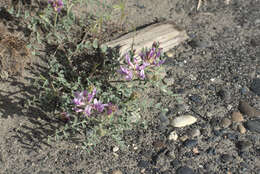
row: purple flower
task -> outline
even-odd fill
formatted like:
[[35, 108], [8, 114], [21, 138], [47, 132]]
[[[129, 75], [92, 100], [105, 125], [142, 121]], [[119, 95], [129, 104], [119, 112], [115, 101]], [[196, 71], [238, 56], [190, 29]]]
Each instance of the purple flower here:
[[73, 103], [76, 105], [74, 109], [74, 111], [78, 113], [78, 112], [82, 112], [87, 115], [89, 116], [91, 113], [92, 108], [92, 104], [91, 103], [93, 99], [96, 94], [96, 89], [95, 87], [91, 93], [89, 93], [85, 90], [81, 92], [75, 92], [75, 98], [73, 99]]
[[123, 66], [120, 66], [120, 70], [118, 71], [120, 74], [125, 75], [126, 80], [132, 80], [133, 78], [133, 72], [137, 74], [138, 74], [138, 76], [142, 79], [146, 78], [145, 77], [145, 73], [144, 71], [147, 65], [148, 67], [148, 65], [145, 61], [144, 63], [140, 65], [141, 62], [135, 57], [134, 59], [133, 57], [133, 61], [132, 63], [130, 55], [128, 52], [125, 56], [126, 62], [127, 63], [129, 67], [127, 68]]
[[90, 116], [92, 112], [92, 111], [96, 111], [100, 113], [101, 113], [105, 110], [106, 106], [108, 108], [108, 112], [110, 112], [111, 106], [111, 104], [104, 104], [100, 101], [98, 99], [94, 98], [97, 92], [96, 88], [94, 88], [91, 93], [89, 93], [85, 90], [81, 92], [75, 92], [75, 97], [73, 100], [74, 106], [75, 104], [74, 111], [77, 113], [82, 113], [86, 116]]
[[84, 114], [87, 114], [85, 115], [90, 116], [91, 115], [92, 105], [86, 105], [84, 110]]
[[130, 80], [128, 81], [132, 80], [133, 76], [133, 75], [132, 71], [122, 66], [120, 66], [120, 70], [118, 72], [123, 75], [125, 75], [126, 80]]
[[137, 70], [140, 72], [138, 74], [139, 76], [142, 80], [145, 79], [145, 70], [144, 72], [145, 68], [149, 65], [145, 63], [143, 65], [139, 66], [138, 66]]
[[64, 5], [62, 0], [48, 0], [48, 3], [51, 4], [52, 8], [53, 6], [54, 11], [59, 12], [61, 11], [61, 9], [63, 6]]
[[85, 98], [87, 95], [87, 91], [85, 90], [82, 92], [75, 92], [74, 96], [75, 94], [75, 98], [73, 99], [73, 103], [76, 105], [80, 106], [84, 104], [85, 102], [84, 103]]
[[88, 97], [87, 102], [90, 103], [93, 99], [96, 94], [96, 88], [94, 88], [92, 92], [93, 93], [88, 94]]
[[165, 60], [161, 60], [155, 65], [158, 66], [159, 66], [165, 62]]
[[126, 80], [132, 80], [134, 75], [136, 75], [143, 80], [146, 76], [145, 75], [145, 69], [150, 67], [159, 66], [165, 62], [165, 60], [161, 60], [161, 54], [162, 48], [159, 48], [159, 42], [154, 42], [151, 49], [145, 49], [138, 55], [142, 58], [141, 59], [140, 61], [137, 57], [134, 57], [134, 52], [129, 52], [125, 54], [125, 59], [128, 67], [120, 66], [120, 70], [118, 70], [119, 73], [125, 76]]
[[155, 47], [151, 47], [153, 48], [149, 50], [151, 51], [147, 52], [148, 57], [147, 55], [147, 59], [152, 59], [154, 56], [156, 52], [156, 48]]
[[107, 115], [110, 115], [118, 110], [118, 107], [115, 105], [111, 103], [108, 103], [108, 106]]
[[108, 104], [103, 104], [99, 101], [96, 99], [94, 99], [94, 107], [97, 111], [101, 113], [102, 111], [103, 113], [103, 109], [104, 110], [107, 105], [108, 107]]
[[131, 62], [131, 58], [129, 54], [128, 53], [124, 56], [126, 56], [126, 61], [131, 68], [132, 66], [133, 70], [135, 67], [133, 63]]
[[145, 62], [150, 65], [159, 66], [163, 63], [164, 63], [164, 60], [160, 60], [162, 48], [159, 48], [159, 43], [155, 42], [154, 42], [151, 49], [147, 50], [143, 50], [139, 55], [143, 61], [144, 62]]

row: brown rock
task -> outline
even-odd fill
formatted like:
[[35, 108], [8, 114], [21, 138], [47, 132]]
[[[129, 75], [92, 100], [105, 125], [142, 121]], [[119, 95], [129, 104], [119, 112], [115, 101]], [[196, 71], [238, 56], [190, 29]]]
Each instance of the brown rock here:
[[240, 122], [244, 121], [243, 115], [239, 112], [233, 112], [231, 118], [233, 122]]
[[231, 120], [227, 118], [225, 118], [221, 120], [220, 126], [224, 128], [228, 128], [231, 124]]
[[245, 127], [241, 124], [239, 124], [238, 127], [239, 132], [243, 134], [246, 132], [246, 131]]
[[189, 138], [187, 135], [184, 135], [179, 138], [180, 140], [180, 141], [184, 142], [185, 141]]
[[244, 101], [240, 101], [238, 109], [239, 109], [241, 113], [247, 115], [251, 117], [260, 117], [260, 111], [259, 111], [252, 107], [246, 102]]
[[155, 141], [153, 144], [154, 148], [159, 149], [161, 149], [165, 147], [165, 143], [163, 141], [157, 140], [159, 141]]

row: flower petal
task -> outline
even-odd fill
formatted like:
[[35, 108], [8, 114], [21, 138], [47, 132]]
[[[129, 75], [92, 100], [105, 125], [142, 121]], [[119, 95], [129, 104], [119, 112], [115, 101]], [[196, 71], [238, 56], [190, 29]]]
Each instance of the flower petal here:
[[92, 115], [91, 114], [92, 106], [91, 105], [87, 105], [84, 110], [84, 113], [88, 116]]

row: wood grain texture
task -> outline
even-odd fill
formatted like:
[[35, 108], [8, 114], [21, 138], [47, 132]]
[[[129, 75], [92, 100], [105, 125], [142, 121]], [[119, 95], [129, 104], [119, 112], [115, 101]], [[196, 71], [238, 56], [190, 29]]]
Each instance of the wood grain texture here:
[[133, 49], [135, 49], [137, 54], [139, 54], [142, 49], [146, 47], [150, 49], [154, 41], [158, 42], [159, 40], [160, 44], [160, 47], [163, 48], [163, 52], [167, 52], [168, 51], [179, 44], [187, 39], [188, 39], [188, 37], [185, 31], [180, 29], [172, 22], [161, 22], [163, 23], [159, 23], [153, 24], [137, 31], [134, 31], [125, 35], [124, 35], [117, 39], [106, 43], [108, 47], [112, 48], [116, 48], [119, 50], [120, 56], [121, 61], [123, 56], [123, 55], [133, 47]]

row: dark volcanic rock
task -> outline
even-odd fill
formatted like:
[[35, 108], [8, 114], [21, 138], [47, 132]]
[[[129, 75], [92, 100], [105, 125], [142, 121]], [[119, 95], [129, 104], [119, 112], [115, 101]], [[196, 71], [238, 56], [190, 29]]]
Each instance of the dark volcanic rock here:
[[193, 94], [195, 95], [190, 96], [189, 99], [194, 102], [196, 103], [200, 103], [202, 99], [201, 98], [199, 95]]
[[227, 154], [223, 154], [222, 156], [221, 154], [221, 161], [224, 163], [231, 161], [233, 158], [231, 155]]
[[231, 98], [230, 92], [228, 90], [222, 89], [216, 94], [221, 97], [222, 101], [223, 100], [229, 101]]
[[259, 78], [255, 78], [257, 79], [254, 79], [251, 85], [250, 89], [259, 96], [260, 96], [260, 79]]
[[211, 44], [207, 41], [197, 38], [195, 38], [187, 43], [193, 48], [207, 48], [211, 46]]
[[184, 166], [179, 168], [178, 168], [176, 172], [176, 174], [195, 174], [192, 169], [186, 166]]
[[197, 145], [198, 143], [198, 141], [196, 140], [189, 139], [187, 140], [182, 144], [186, 147], [193, 147]]
[[242, 151], [244, 151], [249, 150], [249, 149], [252, 145], [253, 144], [249, 141], [239, 141], [237, 144], [237, 148]]
[[142, 160], [138, 162], [137, 166], [140, 168], [149, 168], [151, 164], [150, 163], [149, 161]]
[[260, 133], [260, 119], [255, 119], [257, 120], [250, 120], [245, 123], [245, 127], [252, 132], [255, 132]]
[[170, 163], [173, 168], [177, 168], [177, 167], [181, 166], [181, 162], [179, 160], [175, 159], [172, 161], [170, 162], [172, 163]]

